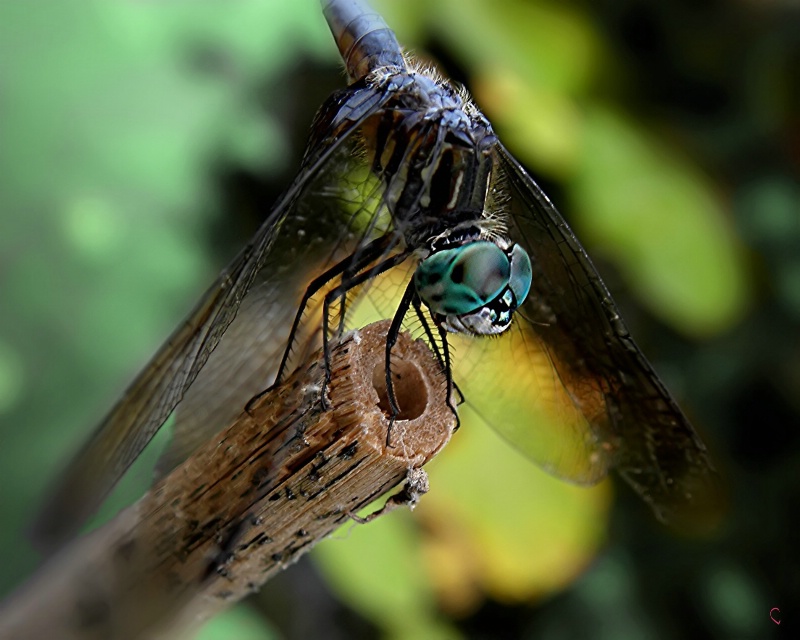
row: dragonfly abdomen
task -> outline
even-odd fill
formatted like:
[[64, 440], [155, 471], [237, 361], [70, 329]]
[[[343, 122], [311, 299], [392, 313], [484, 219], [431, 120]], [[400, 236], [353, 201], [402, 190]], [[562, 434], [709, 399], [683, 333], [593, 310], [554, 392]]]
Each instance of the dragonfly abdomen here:
[[394, 33], [388, 26], [381, 16], [376, 13], [365, 3], [359, 0], [323, 0], [323, 12], [344, 62], [351, 82], [360, 80], [376, 69], [387, 67], [393, 67], [403, 70], [408, 70], [402, 51]]

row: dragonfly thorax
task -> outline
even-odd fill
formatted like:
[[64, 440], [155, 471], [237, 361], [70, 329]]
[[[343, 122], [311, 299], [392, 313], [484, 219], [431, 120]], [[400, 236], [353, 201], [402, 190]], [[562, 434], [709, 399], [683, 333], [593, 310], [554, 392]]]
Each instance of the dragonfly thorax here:
[[513, 313], [526, 298], [531, 286], [532, 272], [530, 258], [523, 248], [514, 243], [503, 249], [498, 242], [481, 240], [434, 252], [419, 264], [414, 276], [414, 282], [418, 296], [431, 311], [437, 321], [450, 332], [488, 335], [501, 333], [510, 326]]
[[411, 243], [416, 244], [466, 221], [480, 219], [484, 209], [493, 167], [492, 151], [497, 142], [489, 122], [448, 83], [429, 77], [423, 72], [391, 70], [384, 76], [376, 72], [369, 80], [373, 87], [397, 86], [384, 106], [365, 122], [361, 129], [372, 173], [385, 183], [384, 200], [397, 225], [414, 237]]

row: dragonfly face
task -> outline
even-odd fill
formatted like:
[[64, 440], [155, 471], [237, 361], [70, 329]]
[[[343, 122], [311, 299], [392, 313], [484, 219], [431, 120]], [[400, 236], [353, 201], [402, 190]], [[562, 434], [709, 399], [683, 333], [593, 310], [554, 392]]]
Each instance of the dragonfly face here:
[[324, 0], [323, 9], [350, 75], [351, 85], [329, 97], [318, 113], [299, 173], [257, 232], [132, 384], [68, 468], [36, 526], [45, 544], [65, 538], [91, 513], [174, 410], [174, 440], [160, 468], [165, 473], [238, 415], [249, 399], [283, 376], [336, 333], [380, 319], [394, 318], [387, 340], [390, 367], [392, 341], [405, 323], [428, 342], [474, 411], [524, 454], [556, 476], [581, 484], [594, 484], [614, 468], [664, 520], [691, 505], [706, 510], [713, 500], [714, 474], [703, 443], [633, 341], [609, 293], [580, 243], [545, 194], [497, 139], [488, 121], [464, 95], [429, 71], [409, 67], [393, 34], [383, 20], [358, 0]]
[[530, 289], [532, 269], [530, 259], [525, 250], [516, 244], [503, 251], [498, 242], [477, 241], [454, 248], [438, 251], [421, 262], [414, 275], [414, 284], [417, 293], [434, 315], [434, 320], [453, 333], [470, 333], [478, 335], [499, 334], [510, 327], [513, 312], [524, 302]]

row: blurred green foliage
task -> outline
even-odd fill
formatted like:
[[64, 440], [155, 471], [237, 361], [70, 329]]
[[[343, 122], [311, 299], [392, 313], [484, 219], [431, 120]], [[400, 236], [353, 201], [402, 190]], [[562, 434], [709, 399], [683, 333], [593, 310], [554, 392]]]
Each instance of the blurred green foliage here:
[[233, 639], [240, 640], [277, 640], [280, 636], [270, 626], [264, 618], [250, 608], [243, 606], [238, 606], [222, 613], [204, 625], [202, 629], [194, 636], [194, 640], [229, 640]]
[[[85, 0], [0, 4], [2, 115], [0, 122], [0, 396], [0, 466], [2, 470], [0, 545], [13, 553], [4, 554], [0, 586], [5, 592], [32, 568], [36, 558], [21, 535], [44, 488], [63, 461], [87, 435], [109, 403], [186, 312], [221, 266], [210, 260], [203, 240], [210, 221], [222, 212], [210, 178], [213, 164], [224, 160], [267, 173], [281, 166], [286, 140], [255, 99], [257, 88], [299, 55], [320, 57], [327, 33], [315, 6], [276, 2], [237, 2], [234, 7], [211, 3], [97, 3]], [[225, 53], [213, 73], [202, 67], [214, 50]]]
[[[585, 491], [548, 478], [480, 426], [467, 423], [431, 470], [433, 488], [413, 516], [396, 512], [365, 527], [349, 527], [314, 553], [327, 584], [348, 608], [390, 637], [686, 637], [690, 628], [707, 637], [767, 637], [770, 606], [800, 606], [800, 589], [784, 567], [800, 566], [787, 538], [797, 518], [786, 513], [796, 484], [800, 385], [800, 198], [789, 121], [796, 123], [797, 19], [779, 3], [682, 3], [411, 0], [376, 3], [403, 43], [466, 83], [508, 147], [542, 178], [627, 309], [647, 309], [625, 315], [671, 385], [711, 433], [719, 463], [731, 479], [732, 524], [709, 541], [675, 540], [624, 510], [608, 528], [609, 484]], [[215, 244], [220, 226], [238, 228], [226, 173], [256, 177], [277, 193], [290, 178], [308, 122], [294, 122], [289, 112], [312, 109], [302, 94], [314, 76], [301, 74], [301, 59], [337, 82], [336, 53], [316, 1], [264, 0], [102, 3], [84, 0], [0, 2], [0, 514], [0, 593], [7, 592], [35, 567], [36, 557], [22, 534], [48, 481], [201, 292], [233, 251]], [[201, 637], [274, 638], [252, 611], [239, 608], [210, 623]], [[323, 616], [322, 596], [301, 605]]]

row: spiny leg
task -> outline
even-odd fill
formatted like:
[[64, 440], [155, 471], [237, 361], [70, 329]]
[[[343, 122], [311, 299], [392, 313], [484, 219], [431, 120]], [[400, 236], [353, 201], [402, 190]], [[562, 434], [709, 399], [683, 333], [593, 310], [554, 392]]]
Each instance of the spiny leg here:
[[412, 300], [412, 305], [417, 316], [422, 326], [427, 339], [442, 370], [444, 372], [445, 368], [445, 364], [437, 342], [434, 336], [423, 310], [419, 296], [415, 296]]
[[429, 323], [423, 311], [419, 296], [414, 296], [412, 300], [412, 305], [423, 327], [425, 333], [431, 345], [435, 355], [446, 378], [447, 384], [446, 395], [446, 402], [456, 419], [456, 424], [455, 431], [460, 427], [460, 418], [456, 409], [452, 402], [452, 394], [454, 389], [463, 400], [463, 395], [453, 379], [452, 372], [452, 366], [447, 338], [447, 331], [440, 325], [436, 325], [442, 345], [441, 352], [435, 339]]
[[443, 374], [446, 368], [444, 357], [439, 348], [439, 344], [433, 334], [430, 324], [425, 316], [425, 313], [422, 309], [422, 303], [417, 295], [410, 301], [425, 333], [425, 336], [430, 344], [437, 361], [442, 369]]
[[453, 380], [452, 371], [452, 364], [450, 356], [449, 347], [446, 330], [440, 325], [438, 328], [442, 342], [442, 347], [445, 365], [445, 374], [447, 382], [447, 396], [446, 401], [448, 406], [456, 419], [456, 425], [454, 430], [460, 429], [460, 418], [456, 409], [455, 405], [452, 404], [452, 392], [455, 389], [463, 401], [463, 395]]
[[397, 341], [403, 320], [408, 310], [417, 294], [413, 278], [407, 286], [397, 310], [394, 315], [391, 325], [387, 334], [386, 347], [386, 358], [385, 371], [387, 394], [391, 415], [387, 435], [386, 444], [389, 448], [392, 428], [399, 411], [391, 377], [391, 350]]
[[[329, 330], [330, 307], [336, 299], [369, 280], [391, 269], [400, 264], [408, 258], [411, 252], [403, 251], [390, 257], [371, 268], [358, 273], [353, 279], [342, 283], [327, 292], [323, 300], [323, 329], [322, 333], [325, 375], [325, 389], [330, 382], [331, 374], [328, 342]], [[320, 398], [324, 407], [324, 388]]]
[[[378, 239], [386, 238], [392, 236], [393, 242], [387, 240], [384, 250], [384, 255], [386, 255], [400, 243], [400, 234], [389, 232], [384, 232]], [[346, 316], [346, 311], [347, 299], [345, 294], [342, 298], [340, 304], [340, 309], [339, 326], [336, 331], [340, 336], [344, 331], [344, 324]], [[377, 213], [371, 217], [368, 225], [361, 236], [364, 238], [370, 237], [376, 231], [380, 215]], [[360, 266], [348, 267], [342, 274], [342, 281], [345, 281], [348, 277], [352, 277], [369, 264], [372, 260], [365, 262], [359, 261]], [[373, 196], [380, 189], [376, 186], [371, 195]], [[370, 200], [369, 196], [364, 200]], [[374, 257], [376, 260], [379, 256]], [[368, 244], [365, 248], [369, 248]]]
[[389, 233], [370, 242], [361, 249], [361, 255], [357, 256], [353, 254], [343, 259], [310, 282], [306, 289], [296, 313], [274, 383], [269, 387], [256, 395], [248, 401], [245, 409], [249, 414], [254, 403], [270, 390], [281, 383], [286, 372], [296, 334], [309, 301], [315, 295], [327, 284], [336, 277], [345, 273], [351, 268], [355, 273], [366, 267], [391, 247], [394, 234]]
[[303, 315], [310, 299], [315, 295], [327, 284], [336, 277], [350, 271], [357, 273], [383, 254], [390, 246], [393, 234], [387, 234], [372, 241], [363, 247], [359, 256], [352, 254], [341, 261], [316, 278], [308, 285], [302, 298], [293, 322], [288, 341], [278, 371], [275, 384], [279, 384], [285, 375], [296, 333], [302, 320]]

